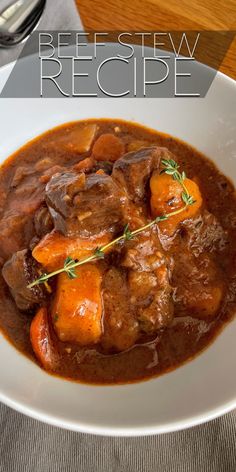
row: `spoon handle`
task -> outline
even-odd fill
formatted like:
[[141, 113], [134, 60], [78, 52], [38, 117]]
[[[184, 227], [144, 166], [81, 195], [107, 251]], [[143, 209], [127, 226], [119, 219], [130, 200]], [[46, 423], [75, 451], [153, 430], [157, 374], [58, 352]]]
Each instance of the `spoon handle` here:
[[40, 0], [18, 0], [12, 4], [3, 11], [0, 15], [0, 28], [2, 32], [6, 32], [12, 34], [17, 33], [26, 20], [29, 21], [31, 15], [34, 11], [37, 6], [40, 2]]

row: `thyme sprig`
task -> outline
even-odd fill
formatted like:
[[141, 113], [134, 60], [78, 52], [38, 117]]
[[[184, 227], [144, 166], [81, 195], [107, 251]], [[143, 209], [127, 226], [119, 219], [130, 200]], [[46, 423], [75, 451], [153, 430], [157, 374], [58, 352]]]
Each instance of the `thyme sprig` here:
[[180, 173], [178, 170], [179, 166], [173, 159], [168, 160], [164, 159], [161, 161], [163, 168], [161, 172], [172, 176], [174, 180], [178, 181], [183, 188], [182, 199], [184, 206], [176, 210], [166, 214], [158, 216], [150, 222], [143, 226], [133, 231], [130, 230], [129, 224], [125, 225], [122, 235], [102, 246], [96, 248], [93, 254], [80, 260], [69, 257], [65, 259], [63, 267], [51, 273], [43, 273], [39, 278], [28, 285], [28, 288], [32, 288], [37, 285], [45, 283], [51, 278], [61, 273], [65, 272], [69, 278], [73, 279], [77, 277], [75, 270], [75, 268], [98, 259], [104, 258], [107, 250], [121, 242], [129, 241], [142, 232], [149, 229], [155, 225], [185, 211], [187, 207], [195, 203], [195, 201], [188, 191], [184, 182], [186, 177], [185, 172]]
[[181, 174], [179, 171], [179, 166], [175, 160], [171, 159], [167, 160], [168, 159], [162, 159], [163, 171], [162, 169], [161, 173], [166, 173], [167, 175], [171, 175], [173, 179], [177, 181], [182, 187], [183, 188], [182, 197], [183, 202], [187, 205], [191, 205], [195, 203], [195, 201], [191, 195], [190, 195], [186, 186], [184, 182], [186, 178], [186, 175], [184, 171]]

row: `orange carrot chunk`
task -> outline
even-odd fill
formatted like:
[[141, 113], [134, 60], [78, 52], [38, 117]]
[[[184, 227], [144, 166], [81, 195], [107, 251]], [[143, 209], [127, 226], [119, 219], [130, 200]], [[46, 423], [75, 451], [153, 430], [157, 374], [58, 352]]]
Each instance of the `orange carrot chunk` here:
[[96, 248], [108, 243], [111, 237], [106, 235], [95, 239], [69, 238], [53, 230], [53, 231], [45, 236], [33, 250], [32, 254], [35, 259], [47, 269], [47, 271], [53, 271], [62, 267], [67, 256], [78, 259], [90, 255]]
[[36, 314], [31, 323], [30, 330], [30, 338], [33, 350], [37, 358], [42, 365], [46, 370], [55, 370], [58, 364], [59, 360], [59, 354], [53, 342], [50, 332], [47, 310], [44, 306], [38, 310]]
[[96, 343], [99, 341], [102, 331], [102, 310], [101, 287], [102, 276], [96, 265], [91, 264], [87, 264], [76, 269], [77, 278], [71, 280], [66, 273], [59, 274], [55, 299], [52, 308], [52, 317], [56, 333], [61, 341], [75, 342], [81, 345], [86, 345]]
[[[183, 207], [184, 205], [182, 198], [183, 189], [179, 182], [173, 179], [171, 175], [165, 174], [159, 174], [158, 172], [154, 172], [150, 180], [151, 196], [151, 210], [153, 217], [158, 216], [173, 212]], [[173, 216], [167, 220], [160, 223], [161, 229], [166, 231], [171, 234], [175, 232], [179, 224], [185, 220], [194, 217], [202, 205], [202, 197], [198, 185], [192, 180], [186, 178], [184, 181], [186, 188], [195, 201], [195, 203], [187, 207], [184, 211], [177, 215]]]

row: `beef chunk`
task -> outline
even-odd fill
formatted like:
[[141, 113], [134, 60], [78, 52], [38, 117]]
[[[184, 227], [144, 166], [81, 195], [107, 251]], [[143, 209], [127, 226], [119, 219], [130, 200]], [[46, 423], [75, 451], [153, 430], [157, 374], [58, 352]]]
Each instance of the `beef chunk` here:
[[156, 333], [159, 329], [169, 325], [173, 318], [174, 313], [172, 295], [172, 289], [169, 280], [169, 275], [167, 267], [163, 265], [163, 266], [153, 272], [143, 272], [129, 271], [129, 283], [132, 305], [136, 307], [136, 316], [139, 322], [139, 330], [149, 335]]
[[117, 184], [110, 176], [103, 174], [92, 174], [86, 175], [83, 173], [76, 174], [71, 172], [57, 174], [52, 177], [46, 188], [46, 201], [52, 217], [54, 221], [55, 229], [59, 231], [66, 236], [75, 236], [88, 237], [100, 235], [107, 231], [112, 232], [120, 231], [124, 227], [123, 214], [123, 208], [127, 201], [127, 198]]
[[20, 310], [29, 310], [39, 303], [45, 298], [42, 286], [36, 286], [31, 289], [27, 288], [28, 283], [29, 284], [38, 277], [37, 266], [29, 251], [25, 249], [17, 252], [5, 263], [2, 270], [2, 274], [6, 282], [17, 305]]
[[175, 264], [173, 272], [172, 284], [174, 289], [175, 314], [178, 316], [190, 316], [194, 318], [205, 319], [211, 320], [218, 313], [225, 290], [223, 279], [223, 275], [220, 270], [214, 262], [210, 254], [203, 253], [196, 257], [185, 247], [175, 259]]
[[139, 334], [139, 330], [138, 321], [135, 316], [129, 294], [126, 273], [124, 270], [113, 267], [108, 270], [104, 277], [103, 284], [104, 323], [104, 334], [102, 340], [102, 345], [105, 350], [109, 350], [113, 349], [119, 351], [127, 350], [134, 345], [138, 338]]
[[50, 180], [54, 175], [59, 173], [66, 172], [67, 169], [66, 168], [59, 165], [53, 165], [55, 166], [48, 168], [50, 169], [45, 170], [39, 178], [40, 183], [41, 183], [45, 186]]
[[11, 182], [10, 187], [15, 188], [19, 186], [25, 178], [33, 174], [34, 172], [34, 168], [30, 167], [23, 166], [19, 166], [18, 168], [17, 166], [15, 173]]
[[169, 325], [173, 318], [173, 311], [172, 290], [169, 281], [169, 270], [167, 266], [160, 263], [160, 257], [157, 256], [157, 263], [155, 269], [151, 270], [151, 266], [146, 263], [147, 270], [124, 269], [112, 267], [104, 276], [103, 285], [104, 325], [104, 332], [102, 340], [102, 345], [105, 350], [109, 350], [113, 349], [119, 351], [127, 350], [145, 337], [155, 335], [158, 330]]
[[6, 213], [0, 221], [0, 254], [6, 261], [14, 253], [28, 246], [35, 233], [32, 219], [31, 215], [27, 215], [17, 212], [11, 211]]
[[138, 317], [140, 324], [140, 326], [144, 332], [148, 334], [152, 334], [157, 333], [158, 330], [167, 326], [172, 322], [174, 313], [174, 308], [171, 295], [172, 291], [169, 284], [165, 288], [161, 287], [153, 294], [150, 304], [146, 307], [140, 307], [138, 313]]
[[154, 230], [150, 230], [140, 234], [135, 238], [125, 244], [124, 251], [124, 255], [123, 259], [121, 263], [124, 267], [139, 271], [152, 271], [156, 269], [165, 262], [165, 258], [161, 250], [159, 241], [157, 236]]
[[150, 177], [153, 170], [158, 168], [161, 159], [163, 158], [167, 159], [171, 157], [171, 153], [166, 148], [156, 147], [150, 147], [144, 148], [136, 152], [131, 152], [118, 159], [114, 165], [112, 175], [126, 190], [131, 200], [136, 201], [142, 200], [144, 198], [146, 191], [146, 185]]
[[220, 223], [214, 215], [210, 213], [205, 209], [198, 217], [192, 220], [186, 221], [183, 226], [186, 232], [185, 237], [190, 248], [194, 255], [197, 256], [205, 251], [212, 252], [218, 250], [222, 250], [226, 248], [228, 237], [227, 232], [222, 227]]
[[170, 277], [172, 269], [171, 262], [163, 254], [160, 250], [160, 244], [155, 231], [148, 231], [129, 243], [129, 248], [126, 247], [122, 265], [130, 269], [128, 277], [132, 303], [136, 308], [136, 316], [139, 322], [140, 330], [148, 334], [153, 334], [159, 329], [167, 325], [172, 321], [173, 315], [172, 289], [170, 285]]
[[36, 212], [34, 218], [34, 223], [36, 234], [39, 238], [41, 238], [52, 231], [53, 227], [53, 222], [49, 211], [46, 205], [42, 205]]

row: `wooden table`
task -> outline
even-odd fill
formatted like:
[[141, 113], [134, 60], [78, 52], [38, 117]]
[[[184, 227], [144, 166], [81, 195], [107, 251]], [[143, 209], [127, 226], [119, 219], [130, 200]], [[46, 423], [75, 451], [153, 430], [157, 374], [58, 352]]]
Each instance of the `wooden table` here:
[[[236, 30], [236, 0], [200, 0], [115, 0], [76, 0], [84, 27], [86, 31], [112, 31], [116, 30], [125, 31], [170, 31], [179, 30], [183, 31], [190, 30]], [[221, 71], [233, 78], [236, 79], [236, 37], [235, 37], [220, 67]], [[216, 50], [213, 54], [217, 54]]]

